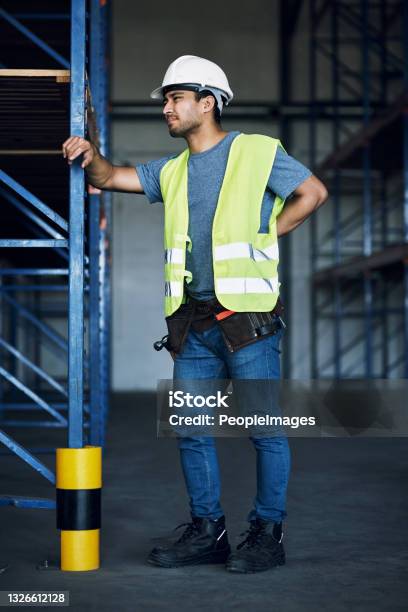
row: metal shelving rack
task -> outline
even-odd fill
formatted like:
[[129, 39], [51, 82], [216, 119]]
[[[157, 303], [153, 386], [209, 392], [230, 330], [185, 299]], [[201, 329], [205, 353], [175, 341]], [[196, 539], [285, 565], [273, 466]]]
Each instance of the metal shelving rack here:
[[[310, 94], [312, 107], [310, 122], [310, 165], [328, 186], [332, 203], [311, 219], [312, 378], [406, 378], [408, 374], [408, 122], [407, 110], [408, 76], [408, 3], [394, 0], [348, 2], [337, 0], [331, 3], [310, 0]], [[331, 133], [322, 135], [316, 111], [323, 105], [330, 106], [334, 111]], [[332, 150], [319, 158], [318, 149], [329, 138]], [[331, 74], [330, 80], [320, 83], [318, 74]]]
[[[0, 198], [8, 213], [0, 235], [0, 426], [7, 429], [20, 427], [67, 428], [67, 446], [81, 449], [85, 444], [104, 445], [110, 383], [109, 379], [110, 265], [109, 249], [111, 214], [110, 195], [89, 189], [86, 195], [84, 173], [78, 162], [68, 167], [61, 153], [62, 142], [72, 133], [83, 137], [89, 129], [104, 154], [108, 153], [109, 140], [108, 119], [108, 2], [96, 0], [73, 0], [56, 3], [44, 0], [33, 7], [31, 3], [4, 2], [0, 11], [2, 31], [0, 46]], [[26, 449], [1, 428], [0, 439], [9, 452], [16, 454], [51, 482], [55, 484], [55, 475], [36, 455], [41, 449]], [[0, 495], [0, 505], [55, 508], [55, 500]], [[63, 364], [57, 375], [51, 375], [42, 364], [45, 349]], [[52, 440], [47, 452], [56, 450]], [[49, 414], [46, 419], [39, 415], [45, 410]]]

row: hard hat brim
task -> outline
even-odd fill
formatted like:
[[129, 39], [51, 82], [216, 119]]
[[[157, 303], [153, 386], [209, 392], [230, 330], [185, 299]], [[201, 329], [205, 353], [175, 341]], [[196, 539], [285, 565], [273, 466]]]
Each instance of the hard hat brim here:
[[[155, 89], [151, 92], [150, 97], [157, 100], [162, 100], [164, 93], [163, 95], [164, 90], [170, 87], [175, 87], [180, 84], [180, 89], [184, 89], [183, 85], [182, 83], [178, 84], [176, 83], [172, 85], [161, 86]], [[233, 98], [233, 94], [231, 90], [229, 91], [221, 90], [225, 95], [226, 101], [226, 105], [230, 104], [229, 103]], [[200, 86], [197, 82], [197, 86], [200, 87]], [[209, 88], [213, 86], [208, 86]]]
[[163, 95], [163, 88], [162, 86], [155, 89], [151, 92], [150, 97], [153, 99], [162, 99]]

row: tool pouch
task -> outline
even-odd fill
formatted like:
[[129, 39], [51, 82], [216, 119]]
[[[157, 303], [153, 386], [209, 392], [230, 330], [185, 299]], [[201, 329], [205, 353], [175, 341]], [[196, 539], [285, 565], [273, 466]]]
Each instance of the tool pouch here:
[[170, 351], [176, 353], [180, 353], [187, 336], [194, 313], [194, 304], [190, 303], [186, 303], [181, 305], [178, 310], [168, 317], [166, 317], [166, 321], [168, 332], [168, 339], [165, 348]]
[[271, 312], [235, 312], [222, 318], [216, 317], [225, 342], [227, 347], [230, 352], [234, 352], [267, 336], [275, 335], [279, 330], [285, 326], [280, 316]]
[[180, 353], [182, 349], [195, 314], [196, 309], [207, 308], [212, 312], [219, 326], [228, 350], [234, 352], [267, 336], [276, 334], [279, 329], [286, 327], [280, 315], [283, 311], [283, 305], [279, 298], [273, 311], [267, 312], [232, 312], [227, 316], [223, 316], [226, 312], [216, 298], [207, 302], [198, 302], [190, 298], [189, 302], [181, 305], [173, 314], [166, 318], [168, 333], [162, 340], [155, 343], [154, 347], [157, 351], [166, 348], [169, 352]]

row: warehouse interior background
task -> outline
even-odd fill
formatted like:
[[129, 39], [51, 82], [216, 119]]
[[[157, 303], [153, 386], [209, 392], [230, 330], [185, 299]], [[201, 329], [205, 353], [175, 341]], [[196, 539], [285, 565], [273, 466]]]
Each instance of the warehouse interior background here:
[[[23, 586], [22, 567], [33, 588], [59, 588], [52, 575], [35, 571], [36, 561], [50, 549], [56, 555], [50, 484], [41, 479], [53, 465], [55, 448], [76, 442], [106, 445], [106, 523], [105, 568], [98, 576], [63, 576], [58, 580], [78, 596], [78, 609], [117, 609], [109, 599], [116, 584], [122, 587], [123, 609], [176, 608], [177, 591], [186, 579], [192, 582], [189, 604], [204, 610], [202, 581], [215, 580], [208, 589], [216, 605], [222, 606], [216, 587], [227, 584], [208, 569], [164, 576], [142, 564], [150, 533], [167, 527], [186, 510], [172, 441], [154, 439], [154, 394], [158, 380], [172, 378], [172, 361], [167, 351], [155, 352], [152, 344], [166, 333], [163, 311], [163, 209], [142, 195], [122, 193], [89, 193], [83, 205], [84, 184], [79, 169], [69, 170], [60, 153], [62, 143], [88, 113], [88, 133], [116, 165], [131, 165], [184, 150], [185, 141], [169, 137], [159, 104], [151, 102], [148, 94], [160, 84], [168, 64], [183, 53], [212, 59], [224, 68], [235, 96], [223, 116], [223, 128], [278, 137], [288, 153], [310, 168], [328, 187], [329, 201], [291, 234], [280, 239], [280, 274], [287, 327], [281, 351], [284, 379], [407, 379], [408, 367], [408, 7], [402, 0], [257, 0], [239, 5], [229, 0], [220, 3], [103, 1], [87, 1], [86, 27], [72, 32], [73, 16], [84, 2], [2, 0], [0, 7], [0, 198], [3, 210], [0, 244], [0, 427], [4, 450], [0, 472], [6, 494], [0, 500], [5, 528], [0, 554], [0, 589]], [[381, 440], [293, 440], [295, 474], [291, 491], [294, 575], [280, 577], [282, 610], [316, 609], [319, 599], [334, 609], [403, 609], [404, 587], [400, 578], [404, 559], [406, 496], [403, 489], [405, 438]], [[226, 480], [240, 467], [245, 492], [253, 491], [248, 450], [239, 450], [235, 440], [220, 441]], [[234, 609], [246, 609], [247, 585], [235, 581], [226, 591]], [[70, 75], [85, 63], [89, 89], [70, 90]], [[69, 257], [85, 253], [81, 266], [85, 291], [69, 271]], [[225, 493], [236, 521], [242, 506], [240, 496], [227, 484]], [[323, 524], [323, 548], [317, 554], [313, 524]], [[275, 580], [265, 575], [254, 582], [264, 592]], [[330, 587], [318, 584], [328, 567], [333, 579]], [[253, 599], [253, 609], [265, 609], [261, 594]], [[377, 590], [394, 594], [389, 608]]]
[[[236, 96], [224, 119], [225, 130], [239, 129], [248, 133], [263, 133], [280, 138], [288, 153], [312, 169], [329, 188], [330, 198], [318, 214], [279, 242], [284, 253], [280, 266], [287, 306], [288, 332], [284, 348], [285, 376], [294, 378], [347, 377], [401, 377], [406, 375], [407, 332], [404, 328], [404, 275], [401, 252], [394, 261], [376, 262], [373, 266], [341, 273], [337, 284], [329, 274], [316, 287], [314, 273], [406, 241], [402, 134], [401, 93], [403, 86], [403, 54], [398, 4], [368, 2], [366, 41], [364, 37], [364, 16], [360, 2], [315, 4], [314, 32], [310, 32], [310, 3], [289, 3], [283, 16], [279, 13], [279, 2], [257, 2], [243, 6], [234, 18], [228, 2], [197, 17], [196, 8], [186, 1], [173, 6], [162, 4], [159, 17], [169, 34], [168, 38], [158, 26], [156, 5], [129, 3], [126, 10], [114, 12], [113, 27], [112, 130], [114, 162], [133, 164], [183, 150], [184, 142], [169, 136], [158, 111], [156, 121], [141, 106], [160, 79], [167, 62], [189, 52], [220, 62], [228, 75]], [[162, 265], [162, 213], [160, 205], [151, 205], [139, 196], [120, 194], [114, 196], [113, 319], [113, 387], [120, 390], [156, 385], [156, 377], [170, 377], [171, 367], [167, 355], [157, 355], [150, 350], [152, 342], [165, 328], [161, 325]], [[375, 130], [363, 147], [361, 143], [375, 108], [394, 113], [392, 120]], [[140, 348], [145, 358], [134, 368], [134, 351]], [[382, 302], [384, 290], [390, 294], [387, 303]], [[146, 326], [134, 325], [139, 320], [146, 320]], [[286, 18], [288, 33], [281, 26]], [[381, 155], [386, 145], [390, 155]]]

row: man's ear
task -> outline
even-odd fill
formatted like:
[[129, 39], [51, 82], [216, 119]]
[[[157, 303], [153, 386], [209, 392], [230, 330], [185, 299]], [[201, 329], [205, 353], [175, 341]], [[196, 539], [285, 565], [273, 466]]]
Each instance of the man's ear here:
[[203, 98], [202, 97], [204, 112], [208, 112], [212, 111], [215, 106], [215, 100], [213, 96], [210, 95]]

